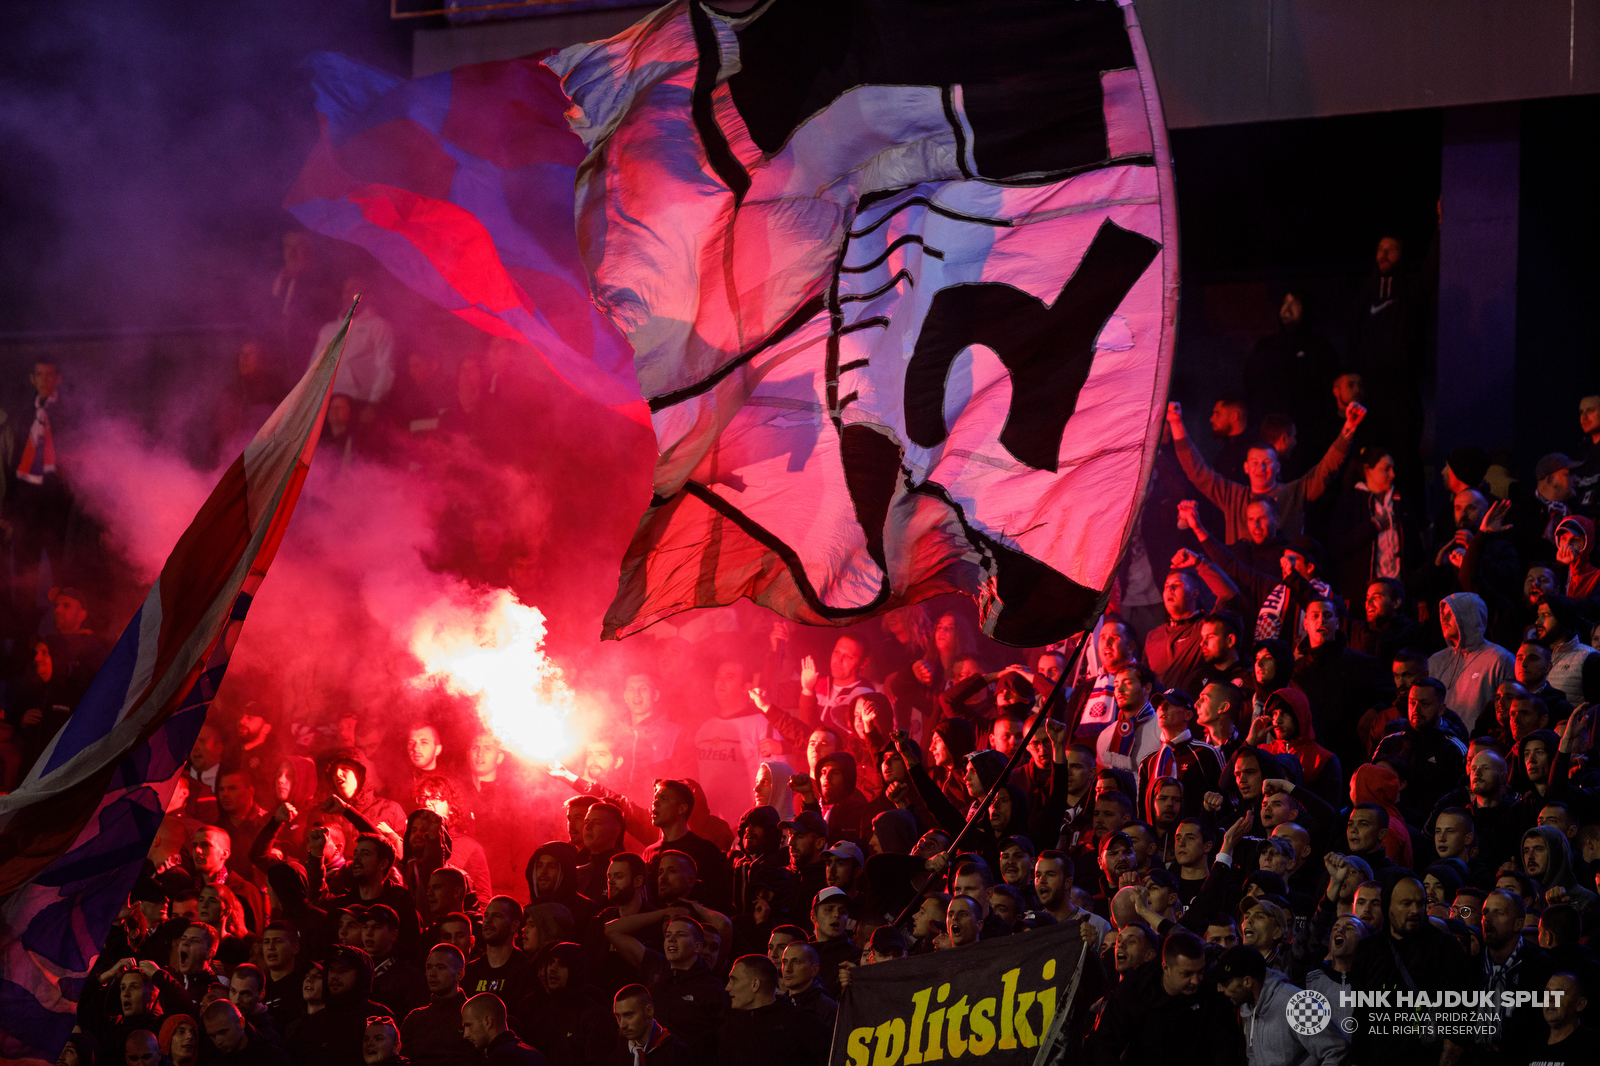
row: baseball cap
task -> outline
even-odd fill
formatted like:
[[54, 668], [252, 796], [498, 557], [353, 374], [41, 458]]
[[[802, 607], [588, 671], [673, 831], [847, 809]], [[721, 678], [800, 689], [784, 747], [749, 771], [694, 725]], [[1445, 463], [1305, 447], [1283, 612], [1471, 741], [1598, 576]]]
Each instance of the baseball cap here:
[[1159, 885], [1164, 888], [1174, 891], [1179, 890], [1179, 884], [1175, 875], [1168, 869], [1153, 866], [1146, 876], [1148, 882]]
[[1589, 536], [1582, 523], [1574, 517], [1569, 516], [1561, 520], [1557, 525], [1554, 532], [1558, 536], [1564, 532], [1587, 541]]
[[828, 901], [836, 898], [842, 903], [848, 905], [849, 901], [848, 896], [842, 889], [834, 886], [828, 886], [818, 891], [814, 899], [813, 908], [819, 906]]
[[360, 970], [367, 965], [365, 952], [361, 949], [346, 945], [338, 945], [330, 948], [326, 960], [326, 965], [330, 967], [338, 965]]
[[1223, 984], [1235, 979], [1246, 977], [1252, 977], [1264, 981], [1266, 970], [1265, 960], [1257, 949], [1244, 945], [1237, 945], [1224, 951], [1213, 968], [1213, 978], [1217, 984]]
[[797, 814], [792, 820], [780, 823], [780, 828], [789, 830], [796, 833], [814, 833], [826, 836], [828, 832], [828, 827], [821, 814], [815, 811], [804, 810]]
[[1559, 471], [1573, 469], [1581, 464], [1561, 452], [1547, 454], [1539, 459], [1535, 466], [1535, 481], [1541, 481]]
[[86, 609], [88, 608], [88, 600], [84, 593], [75, 587], [62, 587], [55, 590], [54, 594], [50, 598], [53, 603], [61, 599], [69, 599], [73, 600]]
[[1188, 693], [1181, 689], [1175, 687], [1170, 688], [1159, 694], [1160, 701], [1182, 707], [1188, 710], [1194, 710], [1194, 700]]
[[854, 860], [859, 867], [864, 866], [865, 858], [860, 848], [855, 843], [848, 841], [840, 841], [822, 853], [832, 857]]
[[908, 948], [904, 935], [895, 927], [888, 925], [883, 925], [874, 930], [869, 941], [869, 949], [879, 954], [903, 955], [907, 952]]

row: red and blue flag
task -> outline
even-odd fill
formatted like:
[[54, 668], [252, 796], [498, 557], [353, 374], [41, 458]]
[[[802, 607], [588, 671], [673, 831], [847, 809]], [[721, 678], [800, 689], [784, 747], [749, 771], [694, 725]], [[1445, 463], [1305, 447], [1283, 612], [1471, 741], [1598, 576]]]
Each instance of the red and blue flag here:
[[161, 573], [74, 712], [15, 791], [0, 800], [0, 1063], [53, 1063], [73, 1026], [78, 999], [91, 965], [132, 888], [226, 668], [245, 616], [282, 539], [312, 459], [349, 321], [343, 327], [224, 475], [170, 554]]
[[290, 212], [311, 230], [362, 246], [408, 287], [489, 333], [531, 345], [570, 386], [642, 423], [647, 421], [628, 341], [592, 301], [574, 226], [574, 176], [587, 151], [564, 117], [568, 102], [555, 75], [535, 57], [479, 64], [416, 80], [401, 79], [343, 56], [324, 52], [310, 59], [322, 136], [285, 203]]

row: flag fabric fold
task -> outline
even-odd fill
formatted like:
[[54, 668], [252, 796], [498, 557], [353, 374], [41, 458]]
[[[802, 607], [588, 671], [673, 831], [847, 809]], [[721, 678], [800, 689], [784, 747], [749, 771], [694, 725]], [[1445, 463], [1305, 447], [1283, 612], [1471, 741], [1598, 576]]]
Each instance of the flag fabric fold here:
[[468, 66], [425, 78], [405, 80], [334, 53], [319, 53], [310, 59], [321, 137], [286, 200], [286, 208], [309, 229], [362, 246], [408, 287], [492, 335], [527, 343], [573, 388], [641, 423], [648, 419], [634, 373], [631, 348], [591, 299], [573, 228], [573, 179], [585, 150], [562, 116], [567, 103], [555, 76], [534, 57]]
[[604, 635], [624, 637], [680, 610], [749, 598], [807, 624], [842, 625], [949, 590], [977, 597], [986, 633], [1014, 645], [1041, 645], [1081, 629], [1100, 610], [1139, 507], [1159, 439], [1176, 326], [1176, 222], [1165, 127], [1132, 2], [938, 4], [920, 0], [770, 0], [737, 17], [692, 0], [677, 0], [608, 41], [572, 47], [546, 60], [572, 102], [567, 117], [589, 151], [577, 171], [577, 237], [595, 299], [629, 341], [660, 449], [652, 501], [631, 543]]
[[350, 320], [349, 314], [338, 333], [221, 479], [175, 547], [150, 591], [70, 718], [16, 790], [0, 801], [0, 1063], [53, 1063], [73, 1025], [77, 999], [90, 965], [127, 898], [224, 673], [249, 606], [283, 537], [310, 464]]

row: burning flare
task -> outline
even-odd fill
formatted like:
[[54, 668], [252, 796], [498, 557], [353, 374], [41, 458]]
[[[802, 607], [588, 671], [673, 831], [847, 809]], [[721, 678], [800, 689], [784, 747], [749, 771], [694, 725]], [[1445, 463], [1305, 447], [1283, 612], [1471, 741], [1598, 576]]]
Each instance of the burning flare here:
[[412, 680], [416, 686], [440, 683], [451, 693], [473, 699], [483, 724], [509, 749], [526, 758], [551, 763], [571, 749], [573, 741], [567, 724], [577, 702], [559, 667], [544, 654], [545, 618], [538, 609], [522, 604], [512, 592], [502, 589], [474, 602], [441, 602], [417, 620], [409, 647], [424, 666], [425, 673]]

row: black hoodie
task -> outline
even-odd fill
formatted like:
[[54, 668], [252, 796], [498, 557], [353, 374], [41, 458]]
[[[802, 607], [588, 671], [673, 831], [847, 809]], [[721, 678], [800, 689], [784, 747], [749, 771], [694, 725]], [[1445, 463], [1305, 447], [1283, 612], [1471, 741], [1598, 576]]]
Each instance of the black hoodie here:
[[355, 966], [357, 971], [356, 981], [351, 989], [339, 995], [327, 992], [325, 1009], [303, 1018], [289, 1037], [287, 1050], [295, 1063], [314, 1063], [318, 1066], [363, 1066], [362, 1040], [369, 1017], [393, 1015], [388, 1009], [370, 999], [373, 969], [370, 957], [362, 950], [347, 946], [338, 946], [330, 950], [327, 961], [329, 967], [343, 961]]
[[[578, 850], [567, 841], [550, 841], [538, 847], [530, 857], [525, 867], [525, 876], [530, 894], [530, 906], [545, 903], [558, 903], [566, 907], [580, 924], [589, 920], [597, 912], [594, 903], [579, 891]], [[547, 855], [555, 858], [560, 866], [561, 874], [553, 891], [543, 894], [539, 893], [535, 880], [535, 868], [539, 858]]]
[[540, 992], [523, 998], [514, 1011], [517, 1037], [541, 1051], [553, 1064], [592, 1063], [604, 1058], [614, 1044], [617, 1028], [610, 1009], [604, 1006], [588, 986], [588, 953], [580, 944], [558, 943], [545, 946], [539, 953], [533, 966], [539, 971], [551, 957], [559, 959], [568, 970], [567, 987], [550, 993]]

